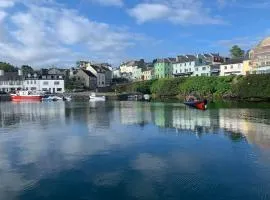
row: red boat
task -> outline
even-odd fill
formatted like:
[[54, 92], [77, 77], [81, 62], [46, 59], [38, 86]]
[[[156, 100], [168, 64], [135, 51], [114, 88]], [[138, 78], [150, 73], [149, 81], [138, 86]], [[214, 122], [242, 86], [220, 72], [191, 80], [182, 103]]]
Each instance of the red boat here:
[[14, 101], [41, 101], [44, 95], [41, 93], [39, 93], [35, 91], [17, 91], [16, 94], [11, 94], [11, 100]]
[[191, 95], [186, 98], [187, 101], [183, 103], [186, 105], [191, 107], [196, 108], [200, 110], [206, 110], [207, 108], [207, 101], [206, 99], [202, 100], [199, 100], [194, 96]]
[[184, 102], [184, 104], [191, 107], [196, 108], [200, 110], [206, 110], [207, 108], [207, 100], [200, 101], [196, 100], [194, 101], [190, 101]]

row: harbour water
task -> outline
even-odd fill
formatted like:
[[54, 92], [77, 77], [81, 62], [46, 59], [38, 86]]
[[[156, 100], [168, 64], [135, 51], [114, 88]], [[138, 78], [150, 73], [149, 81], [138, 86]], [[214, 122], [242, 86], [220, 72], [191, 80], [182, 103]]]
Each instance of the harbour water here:
[[111, 199], [120, 200], [124, 199], [149, 200], [192, 200], [196, 199], [205, 200], [265, 200], [270, 199], [270, 104], [212, 104], [206, 112], [188, 108], [180, 103], [136, 102], [60, 102], [34, 103], [23, 103], [1, 102], [0, 107], [0, 200], [73, 200], [77, 199], [86, 200], [107, 200]]

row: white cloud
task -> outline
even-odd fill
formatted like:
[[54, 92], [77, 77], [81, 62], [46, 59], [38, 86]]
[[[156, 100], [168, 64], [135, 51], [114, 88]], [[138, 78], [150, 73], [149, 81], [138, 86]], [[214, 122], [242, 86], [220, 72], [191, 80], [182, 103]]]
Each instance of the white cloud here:
[[184, 0], [152, 0], [136, 5], [135, 7], [129, 10], [129, 14], [137, 19], [138, 23], [142, 23], [155, 20], [162, 19], [167, 20], [173, 23], [178, 24], [222, 24], [225, 22], [218, 17], [213, 17], [208, 13], [208, 9], [204, 8], [202, 3], [198, 0], [192, 0], [188, 1]]
[[[5, 31], [0, 30], [0, 37], [6, 40], [0, 40], [0, 59], [18, 65], [25, 64], [38, 65], [56, 64], [59, 62], [63, 63], [68, 62], [73, 62], [84, 57], [90, 59], [97, 58], [104, 61], [117, 62], [119, 58], [123, 55], [124, 50], [136, 44], [140, 35], [132, 34], [125, 29], [120, 27], [113, 27], [109, 24], [93, 21], [81, 15], [75, 10], [64, 8], [58, 5], [53, 1], [44, 1], [36, 3], [34, 0], [26, 0], [19, 3], [24, 3], [25, 9], [17, 12], [11, 13], [8, 17], [4, 11], [0, 11], [0, 23], [2, 27], [7, 27]], [[15, 0], [15, 7], [18, 2]]]
[[109, 6], [123, 6], [124, 2], [123, 4], [123, 0], [91, 0], [94, 2], [98, 3], [102, 5]]
[[0, 0], [0, 8], [4, 8], [13, 7], [14, 5], [14, 1], [10, 0]]

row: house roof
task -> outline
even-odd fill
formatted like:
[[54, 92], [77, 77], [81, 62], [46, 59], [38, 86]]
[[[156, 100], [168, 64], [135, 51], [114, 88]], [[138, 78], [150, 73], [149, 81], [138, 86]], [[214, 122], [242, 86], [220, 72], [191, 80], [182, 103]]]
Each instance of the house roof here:
[[178, 63], [182, 63], [196, 61], [197, 57], [194, 55], [180, 55], [178, 56], [177, 57], [177, 58], [175, 62]]
[[223, 62], [223, 65], [233, 64], [242, 63], [244, 60], [244, 58], [237, 58], [233, 59], [231, 59], [227, 60], [224, 64]]
[[21, 80], [22, 78], [22, 76], [20, 76], [19, 77], [18, 72], [4, 72], [4, 75], [2, 76], [0, 76], [0, 81], [10, 81], [14, 80], [12, 81], [17, 80]]
[[84, 73], [91, 77], [96, 77], [93, 73], [87, 70], [83, 69], [81, 69]]

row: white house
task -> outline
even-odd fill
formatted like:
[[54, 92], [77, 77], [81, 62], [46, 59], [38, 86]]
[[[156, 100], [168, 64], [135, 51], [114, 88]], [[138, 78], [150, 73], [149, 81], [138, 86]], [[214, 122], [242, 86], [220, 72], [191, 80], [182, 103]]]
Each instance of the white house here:
[[196, 56], [192, 55], [188, 55], [184, 56], [177, 56], [176, 62], [174, 63], [173, 64], [173, 75], [176, 76], [189, 76], [193, 75], [193, 74], [195, 70], [196, 62]]
[[217, 64], [215, 65], [210, 64], [210, 65], [195, 66], [195, 70], [193, 76], [218, 76], [220, 72], [220, 65]]
[[233, 59], [229, 60], [225, 63], [221, 65], [220, 66], [220, 76], [238, 75], [244, 75], [243, 72], [243, 59]]
[[119, 68], [115, 68], [114, 70], [113, 68], [113, 78], [121, 78], [120, 68], [119, 70]]
[[23, 88], [23, 75], [21, 70], [18, 70], [18, 72], [5, 72], [2, 70], [0, 70], [0, 91], [9, 92], [15, 90], [17, 90]]
[[39, 75], [36, 73], [34, 74], [28, 74], [23, 82], [23, 89], [28, 90], [36, 90], [53, 93], [61, 93], [65, 92], [65, 88], [64, 79], [62, 75], [45, 74]]

